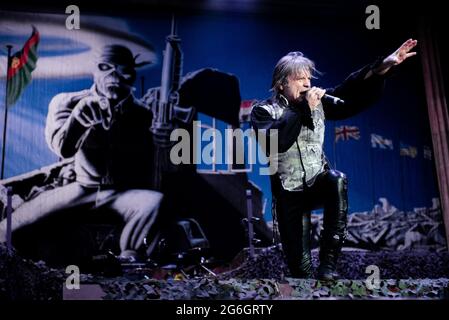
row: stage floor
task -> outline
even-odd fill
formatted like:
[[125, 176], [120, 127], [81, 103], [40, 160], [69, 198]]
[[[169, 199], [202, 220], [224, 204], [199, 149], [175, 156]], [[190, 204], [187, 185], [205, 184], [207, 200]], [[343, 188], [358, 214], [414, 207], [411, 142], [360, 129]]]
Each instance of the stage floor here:
[[[243, 251], [227, 268], [220, 267], [212, 268], [210, 273], [203, 268], [196, 266], [197, 274], [193, 274], [191, 269], [172, 270], [160, 268], [131, 268], [119, 276], [109, 277], [97, 274], [80, 274], [80, 290], [67, 290], [66, 283], [68, 275], [65, 270], [48, 268], [43, 262], [34, 262], [22, 259], [17, 254], [7, 255], [4, 246], [0, 246], [0, 300], [79, 300], [252, 300], [393, 300], [434, 300], [449, 299], [449, 252], [402, 251], [380, 252], [345, 250], [342, 254], [338, 270], [343, 278], [333, 283], [325, 283], [312, 279], [296, 279], [289, 277], [288, 270], [283, 262], [280, 250], [276, 247], [257, 249], [254, 257], [250, 258], [247, 251]], [[367, 266], [376, 266], [379, 270], [379, 282], [375, 282], [371, 272], [367, 272]], [[318, 264], [316, 251], [313, 251], [314, 267]]]

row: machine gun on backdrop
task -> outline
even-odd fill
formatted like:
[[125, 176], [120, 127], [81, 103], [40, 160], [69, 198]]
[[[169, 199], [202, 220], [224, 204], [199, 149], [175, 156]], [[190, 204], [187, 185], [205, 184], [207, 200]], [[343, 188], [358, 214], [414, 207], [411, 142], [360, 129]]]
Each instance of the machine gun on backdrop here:
[[162, 75], [160, 88], [151, 90], [143, 99], [151, 108], [153, 112], [153, 120], [151, 130], [154, 135], [155, 152], [154, 189], [161, 189], [161, 180], [163, 172], [170, 171], [171, 167], [171, 163], [169, 158], [171, 143], [170, 138], [170, 134], [180, 123], [189, 124], [192, 120], [195, 111], [193, 107], [183, 107], [179, 106], [179, 92], [182, 70], [182, 52], [180, 46], [181, 40], [177, 35], [177, 23], [174, 17], [172, 19], [171, 33], [166, 39], [166, 46], [163, 55]]

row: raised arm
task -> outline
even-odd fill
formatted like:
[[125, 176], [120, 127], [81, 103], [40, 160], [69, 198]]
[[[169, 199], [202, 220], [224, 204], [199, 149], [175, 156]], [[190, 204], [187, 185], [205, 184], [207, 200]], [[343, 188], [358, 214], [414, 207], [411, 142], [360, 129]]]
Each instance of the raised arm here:
[[353, 73], [343, 81], [343, 83], [334, 88], [325, 90], [329, 94], [342, 98], [347, 103], [337, 106], [325, 104], [323, 106], [327, 119], [334, 120], [344, 119], [353, 116], [362, 111], [377, 101], [380, 97], [382, 93], [386, 76], [388, 72], [393, 66], [397, 66], [416, 54], [416, 52], [410, 52], [417, 44], [416, 40], [410, 39], [405, 42], [396, 50], [391, 54], [368, 65]]
[[64, 93], [56, 95], [51, 101], [49, 105], [49, 109], [46, 122], [45, 135], [47, 143], [52, 151], [62, 158], [68, 158], [74, 156], [76, 152], [81, 145], [84, 137], [88, 130], [88, 128], [82, 125], [75, 117], [73, 110], [76, 104], [83, 98], [87, 97], [89, 94], [89, 90], [84, 90], [78, 94]]

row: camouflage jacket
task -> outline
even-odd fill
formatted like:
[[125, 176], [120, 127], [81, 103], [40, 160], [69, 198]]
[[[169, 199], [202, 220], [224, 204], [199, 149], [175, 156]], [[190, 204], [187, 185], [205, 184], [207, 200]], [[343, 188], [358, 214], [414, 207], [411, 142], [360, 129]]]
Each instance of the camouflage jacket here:
[[[283, 190], [296, 191], [302, 190], [304, 181], [310, 186], [314, 181], [317, 175], [324, 170], [326, 164], [323, 149], [325, 126], [325, 119], [336, 120], [345, 119], [355, 115], [376, 102], [382, 93], [385, 77], [374, 74], [365, 79], [366, 74], [379, 63], [376, 61], [351, 74], [339, 85], [333, 88], [326, 89], [326, 93], [339, 97], [345, 101], [345, 105], [338, 105], [328, 104], [324, 102], [312, 112], [305, 101], [296, 105], [291, 105], [281, 96], [255, 104], [251, 113], [251, 123], [256, 130], [264, 129], [267, 136], [273, 134], [273, 129], [277, 130], [278, 150], [277, 154], [269, 154], [269, 147], [266, 148], [271, 164], [277, 166], [277, 170], [272, 179], [272, 189], [282, 186]], [[277, 189], [272, 191], [276, 193]]]

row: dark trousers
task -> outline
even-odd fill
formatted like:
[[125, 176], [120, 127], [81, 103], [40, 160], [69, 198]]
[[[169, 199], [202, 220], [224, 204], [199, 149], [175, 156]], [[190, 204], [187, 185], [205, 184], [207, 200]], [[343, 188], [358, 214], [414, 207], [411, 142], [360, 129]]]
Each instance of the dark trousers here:
[[347, 220], [348, 203], [347, 188], [347, 180], [344, 174], [335, 170], [326, 170], [317, 177], [313, 185], [303, 191], [289, 191], [279, 188], [275, 197], [276, 209], [276, 213], [281, 241], [284, 253], [286, 257], [289, 268], [293, 276], [301, 277], [310, 276], [311, 272], [310, 233], [310, 215], [311, 211], [319, 208], [324, 208], [324, 216], [323, 229], [321, 233], [321, 251], [325, 251], [342, 245], [345, 236]]
[[[59, 216], [64, 215], [70, 210], [76, 210], [78, 219], [94, 215], [97, 210], [105, 209], [121, 218], [125, 223], [120, 240], [120, 248], [123, 255], [133, 254], [142, 247], [145, 241], [149, 240], [146, 250], [148, 255], [155, 247], [158, 231], [155, 227], [162, 196], [160, 192], [144, 189], [132, 189], [126, 190], [86, 188], [76, 182], [44, 192], [35, 198], [25, 203], [15, 210], [12, 215], [12, 232], [52, 216]], [[6, 241], [6, 219], [0, 222], [0, 242]], [[66, 225], [72, 222], [67, 218]]]

